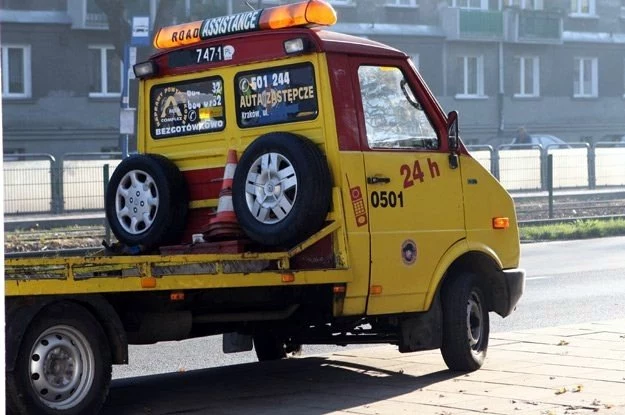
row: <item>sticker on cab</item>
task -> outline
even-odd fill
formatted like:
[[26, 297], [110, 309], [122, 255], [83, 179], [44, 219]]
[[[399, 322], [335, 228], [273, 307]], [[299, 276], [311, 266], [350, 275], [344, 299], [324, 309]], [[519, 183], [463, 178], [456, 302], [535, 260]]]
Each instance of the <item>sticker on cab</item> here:
[[183, 136], [221, 131], [225, 128], [225, 115], [223, 93], [223, 80], [219, 77], [212, 77], [196, 81], [188, 81], [154, 86], [151, 90], [150, 96], [151, 112], [151, 118], [150, 122], [152, 137], [158, 139]]
[[417, 256], [417, 248], [416, 243], [412, 240], [408, 239], [402, 243], [401, 252], [402, 260], [405, 265], [412, 265], [416, 262]]

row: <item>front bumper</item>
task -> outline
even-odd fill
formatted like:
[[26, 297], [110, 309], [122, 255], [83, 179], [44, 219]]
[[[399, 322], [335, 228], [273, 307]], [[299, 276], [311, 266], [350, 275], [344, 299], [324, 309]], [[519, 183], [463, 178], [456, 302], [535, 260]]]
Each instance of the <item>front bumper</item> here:
[[524, 291], [525, 283], [525, 270], [521, 269], [510, 269], [501, 271], [502, 277], [501, 279], [504, 285], [504, 300], [496, 312], [503, 317], [510, 315], [515, 308]]

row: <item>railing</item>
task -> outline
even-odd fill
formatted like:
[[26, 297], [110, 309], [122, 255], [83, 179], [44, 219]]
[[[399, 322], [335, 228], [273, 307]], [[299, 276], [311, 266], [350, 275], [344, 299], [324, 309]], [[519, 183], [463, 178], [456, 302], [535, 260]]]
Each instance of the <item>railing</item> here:
[[[104, 189], [108, 179], [121, 160], [120, 153], [73, 153], [64, 155], [62, 162], [47, 154], [32, 154], [4, 155], [4, 207], [6, 215], [14, 215], [100, 211], [104, 210]], [[591, 146], [582, 142], [565, 148], [554, 146], [543, 147], [539, 145], [503, 145], [496, 148], [489, 146], [468, 146], [472, 155], [501, 182], [504, 187], [511, 193], [544, 191], [548, 190], [548, 156], [552, 156], [552, 180], [554, 189], [604, 189], [625, 187], [625, 143], [597, 143]]]
[[495, 149], [490, 146], [467, 146], [473, 156], [498, 179], [506, 189], [513, 192], [518, 191], [547, 190], [547, 155], [553, 155], [553, 188], [558, 189], [594, 189], [600, 187], [616, 187], [625, 186], [625, 143], [600, 142], [591, 146], [586, 143], [569, 143], [565, 149], [562, 145], [552, 145], [545, 147], [533, 144], [502, 145]]
[[99, 211], [104, 209], [104, 184], [110, 176], [105, 178], [104, 174], [108, 170], [111, 174], [121, 160], [121, 153], [70, 153], [65, 155], [61, 161], [57, 161], [54, 157], [48, 154], [28, 154], [8, 155], [4, 156], [4, 215], [37, 214], [54, 213], [52, 214], [91, 211]]
[[559, 14], [551, 12], [547, 12], [539, 10], [520, 10], [518, 25], [518, 37], [522, 40], [545, 40], [560, 41], [562, 36], [561, 31], [562, 18]]
[[503, 34], [503, 19], [501, 11], [490, 11], [474, 10], [460, 9], [459, 14], [459, 23], [460, 37], [469, 36], [501, 37]]

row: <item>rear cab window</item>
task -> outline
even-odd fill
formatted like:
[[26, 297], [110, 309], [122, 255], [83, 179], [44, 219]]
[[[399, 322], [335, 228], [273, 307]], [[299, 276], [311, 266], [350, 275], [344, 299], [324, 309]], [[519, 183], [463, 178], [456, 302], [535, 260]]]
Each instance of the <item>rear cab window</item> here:
[[220, 75], [185, 81], [160, 84], [152, 87], [150, 91], [150, 128], [151, 136], [155, 139], [178, 137], [221, 131], [225, 128], [226, 124], [225, 112], [224, 83]]
[[244, 128], [309, 120], [315, 119], [319, 112], [314, 70], [312, 64], [308, 63], [281, 66], [237, 73], [234, 80], [237, 106], [237, 122], [240, 128]]

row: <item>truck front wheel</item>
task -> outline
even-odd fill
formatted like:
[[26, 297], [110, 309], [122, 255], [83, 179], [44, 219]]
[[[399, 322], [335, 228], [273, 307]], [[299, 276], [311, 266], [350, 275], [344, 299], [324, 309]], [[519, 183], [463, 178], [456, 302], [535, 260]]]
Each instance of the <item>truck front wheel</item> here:
[[478, 284], [476, 276], [471, 273], [461, 273], [442, 287], [443, 321], [443, 340], [441, 352], [445, 362], [449, 369], [456, 371], [475, 371], [483, 365], [487, 352], [489, 337], [489, 316], [483, 293]]
[[98, 322], [84, 307], [71, 303], [59, 303], [46, 308], [32, 321], [22, 341], [14, 370], [6, 373], [7, 407], [17, 414], [96, 414], [106, 399], [111, 378], [112, 365], [109, 344], [103, 330]]

